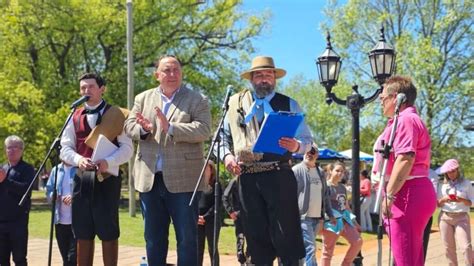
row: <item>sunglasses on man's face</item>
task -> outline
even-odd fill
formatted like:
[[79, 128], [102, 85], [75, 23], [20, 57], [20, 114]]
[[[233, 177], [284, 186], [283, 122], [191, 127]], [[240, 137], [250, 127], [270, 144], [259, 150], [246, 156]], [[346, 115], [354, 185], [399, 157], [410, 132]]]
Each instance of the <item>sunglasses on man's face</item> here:
[[312, 148], [311, 149], [308, 153], [312, 155], [316, 155], [316, 149]]

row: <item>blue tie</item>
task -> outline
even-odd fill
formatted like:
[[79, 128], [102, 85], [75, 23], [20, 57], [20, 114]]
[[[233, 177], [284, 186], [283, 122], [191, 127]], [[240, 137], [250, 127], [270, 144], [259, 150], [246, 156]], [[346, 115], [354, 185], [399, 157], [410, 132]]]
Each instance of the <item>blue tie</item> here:
[[245, 124], [248, 124], [251, 120], [256, 114], [257, 113], [257, 109], [261, 108], [263, 105], [263, 109], [265, 117], [272, 112], [273, 112], [273, 110], [269, 102], [269, 98], [268, 100], [266, 96], [265, 98], [256, 98], [256, 99], [252, 104], [250, 108], [250, 113], [245, 116]]

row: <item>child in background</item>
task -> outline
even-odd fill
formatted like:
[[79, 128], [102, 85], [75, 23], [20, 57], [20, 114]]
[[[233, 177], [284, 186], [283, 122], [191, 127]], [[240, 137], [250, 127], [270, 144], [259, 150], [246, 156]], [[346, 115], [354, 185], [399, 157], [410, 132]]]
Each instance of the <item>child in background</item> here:
[[336, 217], [337, 223], [335, 225], [328, 221], [324, 223], [324, 227], [322, 231], [323, 249], [321, 263], [322, 266], [330, 266], [332, 257], [334, 253], [334, 249], [339, 235], [345, 238], [349, 243], [349, 248], [341, 265], [350, 265], [361, 249], [362, 245], [362, 240], [360, 236], [360, 227], [355, 219], [355, 215], [352, 214], [347, 201], [347, 190], [340, 182], [345, 172], [345, 165], [337, 161], [329, 166], [328, 188], [334, 217]]
[[72, 190], [73, 178], [75, 174], [75, 168], [63, 162], [52, 168], [46, 187], [46, 195], [48, 200], [51, 204], [54, 188], [55, 173], [57, 172], [56, 186], [57, 194], [54, 218], [56, 234], [56, 238], [63, 261], [63, 266], [71, 266], [76, 265], [76, 240], [73, 233], [71, 224], [72, 222], [72, 213], [71, 209], [72, 197]]

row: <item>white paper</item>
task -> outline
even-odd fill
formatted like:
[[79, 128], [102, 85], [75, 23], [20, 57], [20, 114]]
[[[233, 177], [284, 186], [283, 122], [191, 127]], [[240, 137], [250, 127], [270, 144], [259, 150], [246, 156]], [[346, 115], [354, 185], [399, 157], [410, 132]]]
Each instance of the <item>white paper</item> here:
[[[104, 159], [108, 157], [114, 153], [118, 148], [117, 146], [107, 139], [104, 135], [100, 134], [96, 143], [96, 145], [93, 152], [91, 160], [95, 163], [99, 160]], [[106, 172], [112, 175], [117, 176], [119, 173], [119, 165], [108, 165], [108, 170], [107, 168]]]

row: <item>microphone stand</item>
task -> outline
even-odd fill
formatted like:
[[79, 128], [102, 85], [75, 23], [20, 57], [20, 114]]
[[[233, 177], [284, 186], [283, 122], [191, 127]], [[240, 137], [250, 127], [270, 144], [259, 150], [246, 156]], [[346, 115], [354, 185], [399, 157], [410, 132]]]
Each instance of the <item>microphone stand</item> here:
[[214, 184], [214, 217], [213, 238], [213, 242], [212, 261], [211, 265], [214, 266], [216, 262], [217, 256], [217, 240], [219, 216], [219, 211], [221, 195], [220, 196], [219, 172], [220, 158], [221, 138], [220, 133], [223, 128], [224, 121], [228, 111], [228, 104], [230, 93], [231, 88], [228, 88], [227, 94], [222, 107], [222, 114], [217, 128], [215, 132], [204, 164], [190, 200], [189, 205], [190, 206], [192, 205], [195, 199], [196, 194], [203, 177], [206, 168], [213, 150], [217, 143], [217, 150], [216, 154], [217, 156], [215, 164], [216, 166], [216, 176]]
[[[377, 265], [380, 266], [382, 265], [382, 250], [383, 228], [383, 221], [381, 209], [382, 207], [381, 203], [382, 199], [382, 189], [386, 195], [385, 175], [387, 170], [388, 161], [393, 144], [398, 123], [399, 109], [399, 104], [396, 108], [393, 122], [392, 127], [389, 138], [389, 142], [385, 145], [383, 140], [380, 141], [384, 149], [378, 150], [376, 148], [375, 152], [381, 153], [383, 157], [383, 162], [381, 172], [379, 168], [380, 178], [379, 185], [377, 193], [376, 200], [374, 208], [374, 213], [378, 213], [379, 217], [379, 224], [377, 230], [378, 248], [377, 261]], [[391, 232], [390, 227], [390, 221], [388, 224], [389, 246], [391, 248], [390, 236]], [[389, 265], [391, 265], [390, 262], [391, 258], [389, 249]], [[387, 198], [386, 197], [384, 203], [388, 206]]]
[[[47, 161], [50, 158], [53, 151], [56, 151], [56, 160], [52, 159], [53, 162], [59, 162], [59, 156], [61, 148], [60, 141], [65, 128], [71, 119], [77, 107], [78, 106], [73, 106], [67, 118], [58, 135], [53, 142], [51, 146], [29, 186], [19, 202], [19, 206], [23, 205], [27, 197], [30, 193], [33, 185], [35, 181], [44, 168]], [[48, 266], [51, 266], [53, 237], [54, 225], [55, 209], [56, 205], [57, 191], [56, 187], [57, 179], [58, 167], [56, 167], [55, 170], [53, 186], [53, 191], [51, 209], [51, 214], [50, 233], [49, 238], [48, 261]]]

